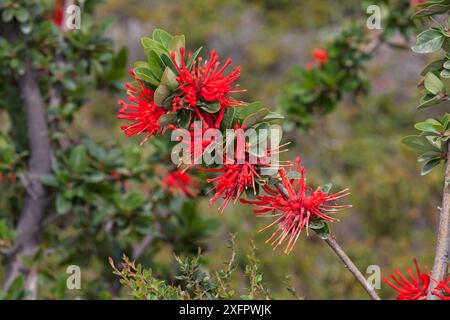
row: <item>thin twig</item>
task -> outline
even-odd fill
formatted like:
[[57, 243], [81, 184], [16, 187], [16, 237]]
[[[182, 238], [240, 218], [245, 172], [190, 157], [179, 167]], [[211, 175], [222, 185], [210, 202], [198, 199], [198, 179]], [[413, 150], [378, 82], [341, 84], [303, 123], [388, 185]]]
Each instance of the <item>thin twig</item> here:
[[[371, 299], [376, 300], [380, 300], [380, 298], [377, 294], [374, 288], [370, 285], [366, 279], [357, 267], [343, 250], [336, 241], [334, 236], [328, 238], [324, 240], [344, 264], [347, 269], [348, 269], [367, 292], [371, 298]], [[289, 194], [281, 182], [274, 184], [286, 200], [290, 199], [289, 198]]]
[[437, 282], [443, 279], [447, 275], [449, 262], [450, 238], [450, 152], [447, 152], [446, 166], [444, 182], [442, 205], [440, 212], [440, 216], [436, 247], [435, 258], [431, 276], [431, 278], [428, 295], [428, 300], [436, 300], [439, 298], [431, 293], [436, 289]]

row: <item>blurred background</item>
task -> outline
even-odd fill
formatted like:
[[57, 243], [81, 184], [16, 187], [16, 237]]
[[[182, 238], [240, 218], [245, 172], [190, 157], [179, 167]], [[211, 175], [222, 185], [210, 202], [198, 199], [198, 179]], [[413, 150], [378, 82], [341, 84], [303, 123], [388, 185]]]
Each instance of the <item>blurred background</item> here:
[[[415, 154], [401, 144], [401, 138], [414, 132], [413, 123], [434, 111], [415, 111], [419, 96], [416, 87], [427, 58], [406, 49], [396, 49], [382, 44], [368, 64], [369, 95], [357, 97], [346, 94], [335, 110], [316, 119], [309, 130], [285, 131], [285, 138], [293, 141], [290, 147], [290, 157], [300, 154], [308, 171], [310, 184], [317, 185], [333, 182], [338, 189], [348, 187], [352, 193], [348, 200], [354, 208], [339, 213], [340, 222], [331, 224], [332, 232], [363, 273], [369, 265], [380, 265], [383, 276], [411, 264], [414, 257], [418, 258], [422, 266], [431, 266], [434, 252], [434, 231], [437, 223], [442, 181], [442, 168], [422, 178]], [[154, 28], [161, 28], [173, 34], [185, 34], [188, 50], [204, 46], [203, 56], [213, 48], [223, 57], [231, 57], [234, 65], [242, 66], [242, 76], [239, 82], [247, 91], [242, 97], [249, 101], [258, 100], [275, 109], [282, 91], [292, 80], [292, 66], [303, 66], [312, 61], [311, 51], [331, 39], [350, 21], [365, 20], [367, 16], [358, 0], [305, 0], [299, 1], [277, 0], [184, 1], [166, 0], [107, 0], [95, 10], [96, 20], [116, 16], [117, 22], [108, 33], [117, 47], [126, 46], [128, 50], [128, 69], [138, 60], [146, 59], [139, 40], [143, 36], [150, 36]], [[293, 298], [286, 288], [286, 276], [290, 276], [292, 284], [300, 296], [310, 299], [366, 299], [366, 294], [327, 246], [317, 237], [303, 235], [290, 255], [272, 249], [265, 241], [271, 233], [257, 233], [267, 223], [254, 217], [249, 206], [239, 204], [228, 207], [222, 215], [204, 198], [196, 209], [199, 216], [206, 217], [211, 231], [202, 239], [204, 267], [210, 270], [220, 269], [231, 253], [226, 245], [230, 233], [236, 233], [237, 260], [242, 266], [250, 249], [250, 239], [255, 242], [265, 283], [274, 298]], [[106, 262], [107, 254], [100, 256], [73, 255], [70, 262], [82, 265], [83, 290], [70, 292], [64, 289], [64, 277], [55, 276], [64, 264], [56, 264], [54, 253], [42, 256], [41, 268], [48, 271], [48, 277], [42, 280], [41, 297], [50, 298], [108, 298], [112, 297], [111, 279], [100, 275], [110, 272]], [[76, 114], [70, 130], [74, 134], [88, 135], [92, 140], [100, 142], [111, 141], [128, 146], [137, 146], [139, 138], [125, 138], [116, 116], [118, 99], [123, 99], [125, 95], [94, 91], [89, 96], [80, 112]], [[137, 261], [152, 269], [159, 278], [170, 279], [174, 266], [172, 253], [176, 245], [162, 241], [154, 245]], [[232, 277], [236, 291], [246, 286], [243, 267]], [[381, 297], [393, 298], [395, 294], [382, 283]], [[151, 152], [152, 143], [146, 143], [141, 148], [142, 155]], [[124, 252], [123, 248], [117, 250], [116, 257]], [[400, 42], [404, 41], [401, 36], [393, 37]]]

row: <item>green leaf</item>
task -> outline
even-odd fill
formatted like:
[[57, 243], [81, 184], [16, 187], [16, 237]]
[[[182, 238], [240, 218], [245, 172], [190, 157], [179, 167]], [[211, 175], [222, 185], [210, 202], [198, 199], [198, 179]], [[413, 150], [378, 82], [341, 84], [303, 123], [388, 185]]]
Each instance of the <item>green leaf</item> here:
[[152, 35], [153, 39], [161, 43], [162, 44], [166, 47], [168, 47], [171, 42], [173, 38], [173, 36], [164, 30], [158, 28], [154, 30]]
[[2, 21], [6, 23], [12, 21], [13, 17], [14, 17], [14, 13], [12, 9], [6, 9], [2, 11]]
[[79, 173], [83, 172], [88, 166], [89, 165], [89, 161], [86, 147], [83, 145], [79, 145], [72, 149], [72, 150], [70, 154], [69, 164], [71, 168], [74, 172]]
[[430, 63], [422, 70], [421, 75], [421, 76], [425, 76], [428, 72], [433, 71], [437, 71], [441, 69], [443, 65], [444, 61], [443, 59], [435, 61], [434, 61]]
[[57, 195], [55, 204], [57, 213], [60, 214], [65, 214], [69, 212], [71, 208], [71, 202], [64, 198], [64, 197], [61, 193]]
[[164, 101], [166, 98], [170, 96], [171, 92], [170, 88], [168, 86], [164, 85], [161, 85], [155, 90], [154, 95], [154, 103], [158, 106], [159, 106], [163, 107]]
[[222, 130], [231, 129], [232, 125], [233, 125], [233, 121], [235, 117], [236, 113], [236, 108], [232, 107], [227, 107], [229, 108], [226, 108], [223, 119], [221, 124], [221, 128]]
[[323, 228], [325, 224], [323, 220], [313, 220], [309, 222], [308, 227], [315, 230], [319, 230]]
[[412, 48], [412, 50], [417, 53], [423, 53], [421, 54], [429, 53], [433, 52], [441, 48], [444, 42], [445, 38], [440, 30], [433, 29], [429, 29], [417, 35], [417, 40], [416, 44]]
[[330, 235], [329, 225], [324, 222], [324, 226], [320, 229], [313, 229], [320, 238], [324, 240], [328, 239]]
[[416, 108], [421, 109], [422, 109], [430, 107], [437, 104], [441, 101], [441, 98], [438, 96], [431, 96], [431, 98], [429, 94], [425, 95], [421, 98], [421, 101], [418, 107]]
[[53, 175], [45, 175], [41, 177], [41, 182], [45, 185], [47, 186], [56, 188], [59, 187], [59, 183], [57, 178]]
[[217, 113], [220, 109], [221, 108], [220, 103], [216, 102], [212, 102], [214, 103], [198, 103], [198, 107], [199, 105], [201, 109], [202, 109], [209, 113]]
[[435, 95], [436, 95], [443, 92], [444, 90], [444, 84], [434, 73], [430, 72], [425, 76], [424, 84], [425, 88], [430, 92]]
[[417, 130], [427, 132], [438, 133], [443, 129], [441, 123], [438, 121], [434, 119], [429, 119], [423, 122], [416, 123], [414, 126]]
[[281, 120], [285, 118], [284, 116], [278, 113], [274, 112], [270, 111], [272, 112], [269, 112], [269, 114], [265, 116], [263, 120], [265, 121], [276, 120]]
[[155, 78], [155, 76], [151, 73], [150, 69], [138, 67], [140, 68], [134, 68], [134, 72], [139, 79], [150, 83], [156, 86], [160, 85], [159, 84], [159, 80]]
[[262, 107], [262, 103], [258, 101], [256, 102], [249, 103], [243, 106], [238, 108], [238, 110], [237, 117], [242, 120], [244, 119], [251, 114], [258, 112], [261, 107]]
[[172, 51], [175, 55], [175, 60], [179, 66], [181, 62], [181, 57], [180, 48], [184, 48], [185, 46], [185, 39], [184, 35], [176, 35], [178, 36], [174, 36], [169, 46], [169, 52], [172, 53]]
[[446, 61], [443, 65], [444, 68], [448, 70], [450, 70], [450, 61]]
[[202, 49], [202, 47], [201, 47], [197, 49], [188, 60], [186, 63], [186, 65], [187, 69], [191, 69], [190, 68], [197, 57]]
[[333, 184], [332, 183], [329, 183], [319, 186], [319, 190], [320, 190], [328, 195], [331, 190], [333, 186]]
[[161, 80], [161, 84], [168, 86], [173, 92], [179, 86], [178, 82], [177, 82], [175, 73], [169, 68], [171, 67], [166, 67], [162, 75]]
[[169, 49], [159, 42], [147, 37], [142, 37], [141, 39], [141, 43], [145, 50], [145, 51], [154, 50], [162, 54], [165, 53], [171, 53], [167, 50]]
[[22, 23], [26, 22], [30, 17], [29, 13], [27, 9], [23, 7], [19, 7], [15, 12], [15, 14], [14, 14], [17, 20]]
[[402, 142], [409, 147], [417, 151], [422, 153], [430, 151], [440, 152], [440, 150], [435, 146], [430, 143], [424, 136], [419, 136], [416, 135], [412, 136], [408, 136], [402, 139]]
[[258, 111], [258, 112], [251, 114], [245, 118], [242, 124], [246, 126], [246, 128], [249, 128], [262, 121], [269, 113], [269, 109], [265, 108], [263, 108]]
[[159, 82], [162, 77], [164, 69], [165, 69], [165, 65], [158, 54], [155, 50], [150, 50], [148, 54], [148, 63], [150, 71], [155, 77], [158, 81]]
[[421, 175], [423, 176], [429, 173], [433, 170], [433, 168], [440, 164], [441, 160], [441, 158], [434, 158], [425, 163], [426, 164], [422, 167], [421, 171]]
[[158, 123], [163, 127], [167, 127], [170, 124], [175, 124], [177, 120], [177, 116], [176, 114], [172, 112], [173, 113], [168, 113], [162, 116], [158, 119]]

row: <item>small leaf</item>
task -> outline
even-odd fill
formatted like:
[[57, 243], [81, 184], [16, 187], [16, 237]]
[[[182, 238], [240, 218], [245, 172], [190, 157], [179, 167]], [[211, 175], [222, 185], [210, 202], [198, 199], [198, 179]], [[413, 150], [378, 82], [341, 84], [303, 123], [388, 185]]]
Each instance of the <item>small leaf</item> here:
[[435, 95], [436, 95], [443, 92], [444, 90], [444, 84], [434, 73], [430, 72], [425, 76], [424, 84], [425, 88], [430, 92]]
[[416, 135], [414, 136], [408, 136], [402, 139], [402, 142], [409, 147], [421, 153], [431, 151], [440, 152], [440, 150], [429, 142], [425, 137]]
[[309, 228], [317, 230], [324, 228], [325, 223], [324, 222], [323, 220], [316, 220], [314, 221], [310, 221], [308, 225]]
[[197, 49], [188, 60], [186, 63], [186, 65], [187, 69], [191, 69], [190, 68], [197, 57], [202, 49], [202, 47], [201, 47]]
[[433, 168], [440, 164], [441, 160], [441, 158], [434, 158], [425, 163], [421, 170], [421, 175], [423, 176], [431, 172]]
[[155, 90], [154, 95], [154, 102], [157, 106], [161, 106], [162, 108], [165, 99], [170, 96], [171, 92], [170, 88], [168, 86], [164, 85], [161, 85]]
[[160, 85], [159, 84], [159, 80], [155, 78], [155, 76], [151, 73], [150, 69], [144, 68], [139, 67], [134, 69], [134, 72], [139, 79], [150, 83], [156, 86]]
[[177, 88], [179, 84], [178, 84], [175, 73], [169, 68], [171, 67], [166, 67], [162, 75], [161, 82], [162, 85], [166, 85], [167, 86], [173, 91]]
[[168, 47], [171, 42], [173, 38], [173, 36], [164, 30], [158, 28], [154, 30], [152, 35], [154, 40], [158, 41], [166, 47]]
[[258, 111], [258, 112], [251, 114], [245, 118], [242, 124], [246, 126], [246, 128], [249, 128], [262, 121], [269, 113], [269, 109], [265, 108], [263, 108]]
[[441, 100], [442, 99], [438, 96], [431, 96], [431, 98], [430, 99], [430, 95], [426, 95], [421, 98], [421, 102], [417, 108], [418, 109], [422, 109], [427, 108], [434, 105], [438, 104]]
[[71, 202], [65, 199], [63, 195], [61, 193], [57, 195], [55, 204], [57, 213], [60, 214], [65, 214], [69, 212], [71, 208]]
[[86, 147], [83, 145], [79, 145], [72, 149], [72, 150], [70, 154], [69, 163], [70, 166], [73, 171], [77, 173], [81, 173], [83, 171], [88, 167], [89, 163]]
[[155, 50], [150, 50], [148, 54], [148, 63], [150, 72], [154, 75], [157, 80], [160, 80], [163, 74], [164, 68], [165, 70], [165, 65], [158, 54]]
[[324, 222], [324, 226], [320, 229], [313, 229], [320, 238], [324, 240], [328, 239], [330, 235], [329, 225]]
[[209, 113], [217, 113], [220, 109], [221, 108], [220, 103], [216, 102], [212, 103], [198, 103], [199, 107]]
[[41, 177], [41, 180], [44, 185], [51, 187], [55, 187], [55, 188], [59, 186], [58, 179], [53, 175], [45, 175]]
[[332, 183], [329, 183], [319, 186], [319, 190], [320, 190], [328, 195], [332, 188], [333, 184]]
[[416, 44], [412, 48], [412, 50], [417, 53], [423, 53], [421, 54], [429, 53], [433, 52], [441, 48], [444, 42], [445, 38], [440, 30], [433, 29], [429, 29], [417, 35], [417, 40]]
[[176, 114], [172, 112], [173, 113], [168, 113], [164, 115], [161, 116], [158, 120], [159, 125], [163, 127], [167, 127], [170, 124], [175, 124], [177, 120], [177, 118]]

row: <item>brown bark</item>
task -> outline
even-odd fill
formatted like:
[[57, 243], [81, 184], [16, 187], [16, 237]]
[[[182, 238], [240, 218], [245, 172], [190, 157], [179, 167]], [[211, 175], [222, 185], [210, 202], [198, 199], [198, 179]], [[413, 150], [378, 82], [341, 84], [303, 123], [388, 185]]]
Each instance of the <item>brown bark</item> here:
[[435, 254], [435, 258], [431, 275], [432, 280], [430, 282], [428, 297], [429, 300], [435, 300], [440, 299], [431, 293], [435, 289], [437, 282], [443, 279], [447, 275], [449, 262], [450, 238], [450, 152], [447, 152], [446, 164], [443, 193], [442, 206], [440, 210], [440, 215]]
[[38, 86], [38, 82], [33, 72], [30, 60], [25, 60], [25, 74], [19, 80], [19, 85], [27, 117], [26, 122], [28, 133], [30, 153], [28, 172], [26, 175], [26, 194], [24, 206], [19, 218], [16, 230], [18, 234], [14, 245], [7, 258], [7, 269], [5, 279], [5, 288], [8, 288], [17, 276], [21, 274], [25, 276], [26, 284], [26, 288], [29, 292], [29, 298], [36, 298], [37, 279], [36, 271], [27, 267], [24, 260], [31, 259], [37, 253], [41, 237], [41, 233], [40, 226], [46, 210], [48, 199], [47, 191], [41, 182], [41, 177], [51, 173], [51, 148], [48, 133], [44, 102]]

